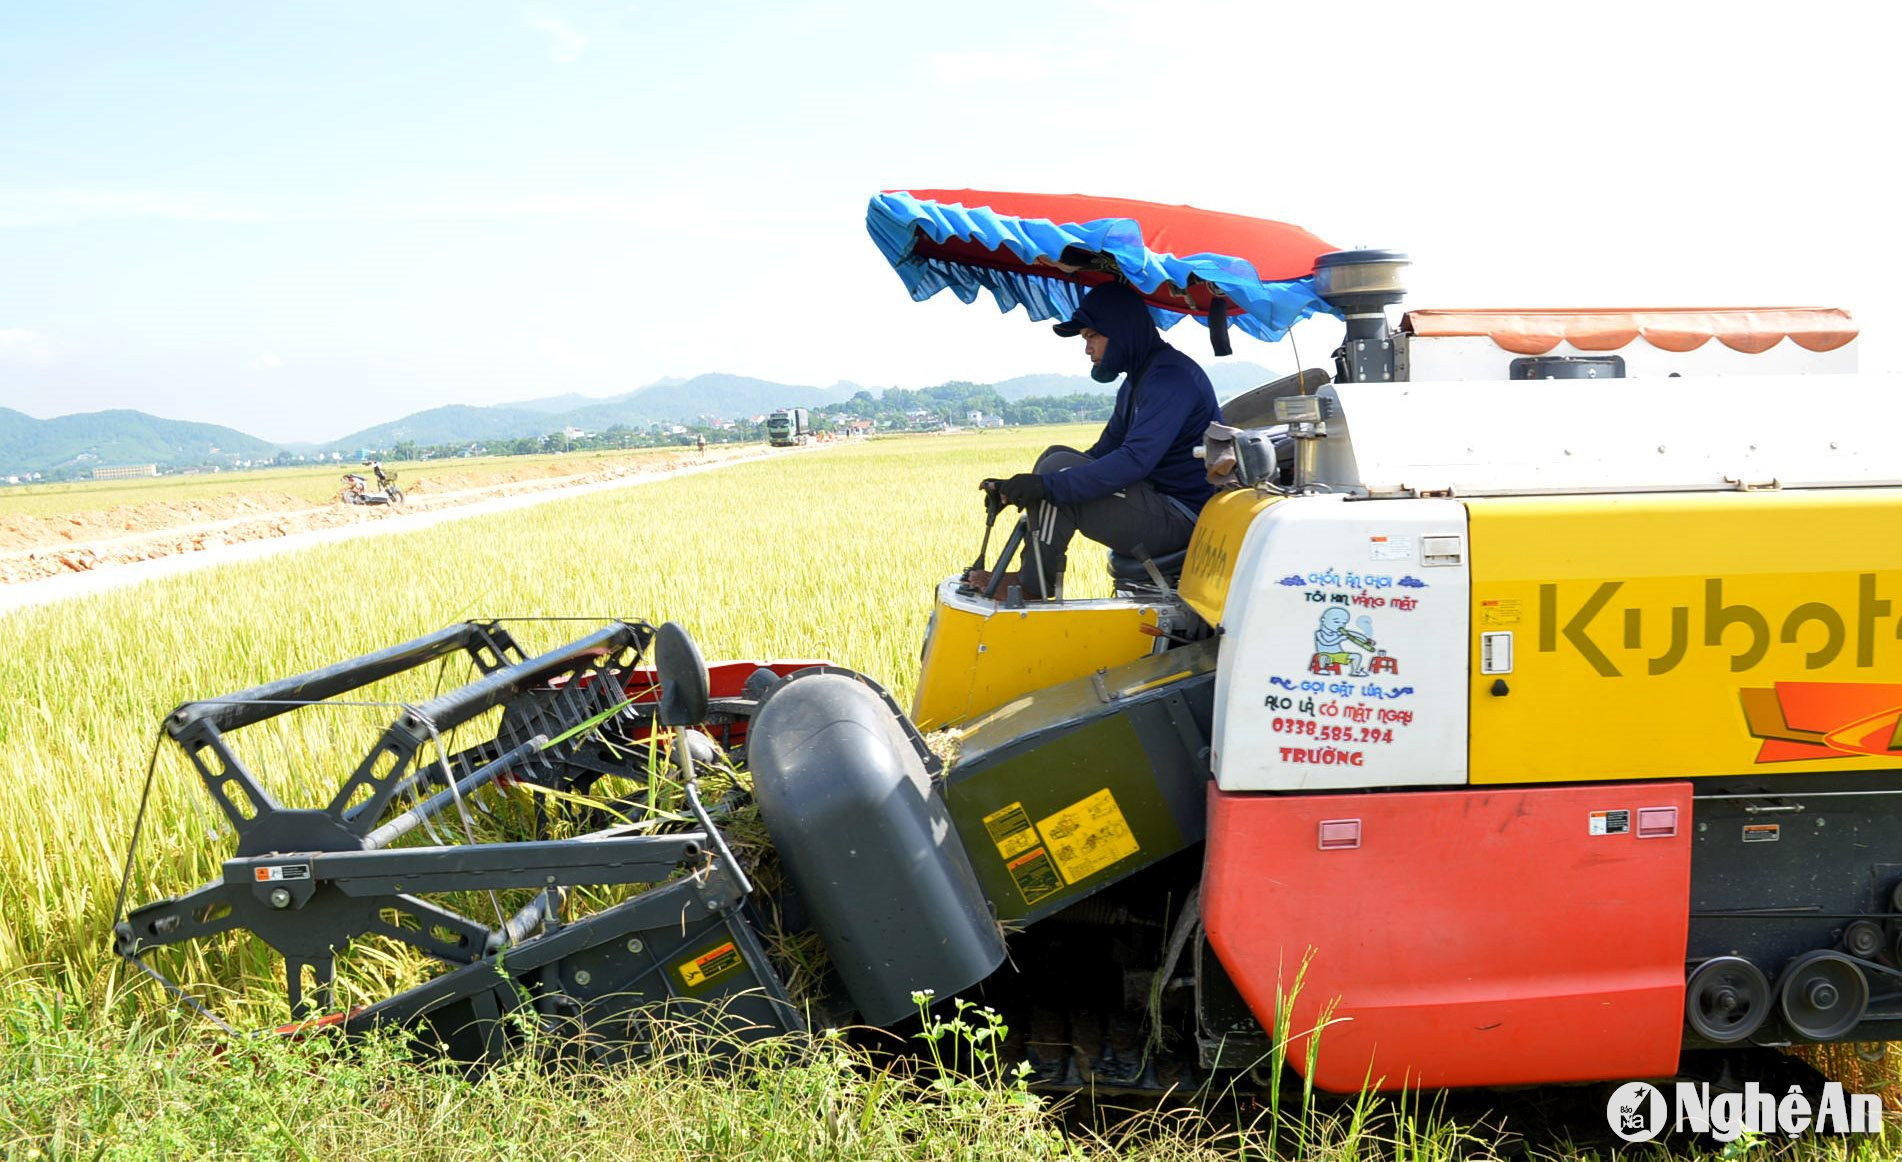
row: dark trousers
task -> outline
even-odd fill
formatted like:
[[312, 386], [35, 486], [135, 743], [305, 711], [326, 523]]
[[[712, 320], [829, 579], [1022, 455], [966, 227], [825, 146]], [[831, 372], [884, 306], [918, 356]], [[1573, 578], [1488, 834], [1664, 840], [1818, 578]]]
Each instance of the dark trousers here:
[[[1046, 500], [1030, 507], [1030, 539], [1018, 569], [1026, 595], [1039, 592], [1038, 559], [1043, 563], [1043, 596], [1058, 596], [1068, 545], [1077, 531], [1125, 556], [1160, 556], [1186, 548], [1194, 530], [1194, 518], [1144, 480], [1108, 496], [1069, 505]], [[1040, 454], [1033, 471], [1046, 475], [1091, 462], [1091, 458], [1072, 448], [1054, 445]]]

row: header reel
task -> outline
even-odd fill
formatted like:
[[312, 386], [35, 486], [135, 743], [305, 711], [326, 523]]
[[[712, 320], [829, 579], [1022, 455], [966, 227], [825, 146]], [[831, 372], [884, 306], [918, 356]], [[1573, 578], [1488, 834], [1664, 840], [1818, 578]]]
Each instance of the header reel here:
[[[567, 1033], [599, 1057], [639, 1056], [651, 1042], [654, 1006], [718, 1025], [721, 1040], [741, 1041], [804, 1028], [753, 927], [740, 913], [751, 884], [699, 795], [695, 750], [703, 763], [719, 749], [688, 725], [710, 722], [732, 741], [743, 737], [750, 699], [709, 697], [707, 669], [681, 628], [619, 621], [539, 656], [527, 657], [501, 622], [469, 622], [292, 678], [178, 708], [165, 723], [236, 838], [220, 877], [185, 895], [132, 909], [115, 927], [115, 950], [190, 1001], [189, 995], [145, 962], [154, 950], [244, 928], [283, 957], [290, 1017], [353, 1030], [390, 1022], [416, 1027], [421, 1046], [464, 1060], [499, 1059], [533, 1026]], [[402, 708], [322, 808], [287, 808], [267, 790], [229, 743], [234, 732], [305, 707], [348, 704], [341, 696], [460, 656], [477, 672], [468, 684]], [[317, 1018], [336, 1003], [338, 955], [373, 937], [407, 950], [423, 979], [380, 1001]], [[655, 729], [675, 729], [669, 764], [656, 761]]]

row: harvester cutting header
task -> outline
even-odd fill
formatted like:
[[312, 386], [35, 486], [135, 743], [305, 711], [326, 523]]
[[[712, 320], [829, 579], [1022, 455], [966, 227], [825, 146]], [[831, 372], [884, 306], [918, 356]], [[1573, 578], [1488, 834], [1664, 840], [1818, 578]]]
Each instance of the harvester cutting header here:
[[[1006, 565], [1043, 532], [1048, 496], [1027, 500], [999, 555], [941, 583], [909, 714], [868, 677], [809, 661], [704, 665], [682, 630], [627, 622], [533, 658], [497, 623], [473, 624], [176, 713], [167, 724], [238, 837], [218, 881], [127, 914], [117, 945], [143, 964], [160, 946], [246, 927], [285, 957], [293, 1015], [421, 1027], [418, 1044], [476, 1059], [508, 1053], [524, 1017], [576, 1033], [602, 1057], [645, 1051], [658, 1009], [697, 1014], [734, 1040], [850, 1018], [888, 1026], [912, 1013], [914, 991], [977, 992], [1012, 1015], [1041, 1085], [1141, 1090], [1254, 1065], [1276, 1033], [1277, 1001], [1306, 967], [1285, 1033], [1312, 1029], [1331, 1010], [1311, 1071], [1322, 1088], [1504, 1085], [1673, 1075], [1686, 1052], [1902, 1038], [1902, 543], [1902, 400], [1895, 377], [1858, 374], [1848, 314], [1818, 308], [1405, 311], [1403, 254], [1336, 250], [1299, 228], [1177, 206], [970, 191], [907, 191], [872, 198], [868, 229], [916, 299], [945, 290], [1093, 333], [1086, 297], [1105, 285], [1138, 297], [1157, 326], [1195, 317], [1222, 354], [1231, 328], [1271, 340], [1314, 311], [1349, 323], [1332, 369], [1308, 369], [1229, 401], [1198, 436], [1208, 488], [1179, 552], [1135, 544], [1109, 556], [1114, 596], [1074, 601]], [[251, 775], [226, 736], [270, 717], [466, 654], [474, 682], [404, 710], [322, 809], [283, 809]], [[446, 966], [386, 998], [351, 1007], [331, 987], [337, 957], [376, 937]], [[469, 822], [497, 783], [543, 791], [520, 836]], [[830, 965], [795, 1004], [782, 947], [813, 933]], [[733, 833], [753, 811], [771, 838], [771, 867]], [[713, 784], [723, 751], [751, 778]]]

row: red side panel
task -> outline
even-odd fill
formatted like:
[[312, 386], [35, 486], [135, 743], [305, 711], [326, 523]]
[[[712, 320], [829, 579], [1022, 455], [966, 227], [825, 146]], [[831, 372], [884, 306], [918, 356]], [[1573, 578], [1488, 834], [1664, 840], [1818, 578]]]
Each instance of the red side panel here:
[[[1203, 911], [1209, 943], [1264, 1026], [1272, 1028], [1278, 988], [1291, 988], [1306, 954], [1312, 955], [1294, 1005], [1292, 1030], [1312, 1031], [1326, 1002], [1335, 1001], [1332, 1023], [1321, 1032], [1314, 1082], [1326, 1090], [1503, 1085], [1670, 1075], [1676, 1071], [1683, 1018], [1690, 856], [1691, 784], [1676, 782], [1502, 790], [1294, 796], [1222, 792], [1211, 784]], [[1305, 1070], [1306, 1036], [1290, 1045], [1289, 1060]]]

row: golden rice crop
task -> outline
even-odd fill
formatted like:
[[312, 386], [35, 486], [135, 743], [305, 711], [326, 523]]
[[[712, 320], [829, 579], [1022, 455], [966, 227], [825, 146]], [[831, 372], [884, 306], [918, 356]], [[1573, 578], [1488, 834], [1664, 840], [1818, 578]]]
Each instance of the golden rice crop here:
[[[151, 503], [176, 505], [246, 494], [268, 493], [322, 505], [337, 498], [343, 474], [361, 470], [356, 461], [187, 476], [172, 475], [112, 481], [71, 481], [0, 488], [0, 516], [53, 517]], [[577, 475], [641, 461], [664, 461], [687, 454], [687, 448], [673, 447], [523, 456], [489, 456], [413, 462], [388, 461], [382, 466], [398, 475], [401, 487], [426, 495], [439, 491], [437, 481], [520, 474]], [[716, 446], [716, 456], [734, 446]]]
[[[170, 578], [0, 618], [0, 930], [0, 980], [29, 974], [77, 997], [101, 997], [115, 962], [108, 945], [120, 870], [160, 721], [173, 706], [307, 670], [472, 617], [632, 617], [683, 622], [710, 658], [814, 658], [865, 671], [908, 701], [934, 584], [971, 562], [983, 527], [977, 479], [1021, 470], [1045, 443], [1088, 437], [1077, 430], [1035, 429], [880, 441], [786, 455], [708, 473]], [[138, 904], [211, 879], [224, 852], [209, 800], [169, 743], [159, 749], [157, 786], [128, 900]], [[298, 806], [322, 801], [392, 711], [381, 708], [288, 719], [253, 760], [272, 792]], [[533, 653], [592, 628], [556, 623], [529, 627], [522, 644]], [[1078, 579], [1100, 573], [1099, 552], [1079, 543]], [[428, 697], [431, 689], [376, 690], [385, 699]], [[365, 715], [354, 733], [337, 716]]]

